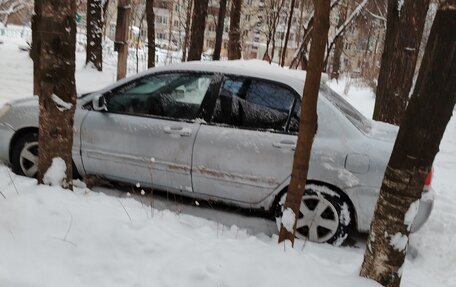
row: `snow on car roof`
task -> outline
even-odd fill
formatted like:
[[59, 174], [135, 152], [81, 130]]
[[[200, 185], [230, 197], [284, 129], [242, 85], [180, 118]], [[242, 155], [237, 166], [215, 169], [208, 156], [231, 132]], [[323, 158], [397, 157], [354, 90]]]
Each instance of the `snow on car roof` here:
[[259, 60], [232, 60], [230, 61], [213, 61], [209, 62], [193, 61], [165, 66], [163, 67], [158, 67], [147, 71], [149, 72], [153, 72], [179, 70], [204, 71], [218, 73], [231, 74], [241, 76], [254, 77], [279, 82], [288, 85], [294, 89], [301, 95], [303, 91], [305, 76], [306, 75], [305, 71], [283, 68], [273, 64], [269, 64], [268, 62]]

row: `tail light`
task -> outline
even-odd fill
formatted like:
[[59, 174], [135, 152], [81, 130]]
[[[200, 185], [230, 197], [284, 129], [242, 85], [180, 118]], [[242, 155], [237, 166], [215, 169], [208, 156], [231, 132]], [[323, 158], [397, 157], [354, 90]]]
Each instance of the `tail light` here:
[[429, 188], [431, 184], [433, 175], [433, 168], [431, 168], [425, 180], [424, 187], [424, 191], [428, 191]]

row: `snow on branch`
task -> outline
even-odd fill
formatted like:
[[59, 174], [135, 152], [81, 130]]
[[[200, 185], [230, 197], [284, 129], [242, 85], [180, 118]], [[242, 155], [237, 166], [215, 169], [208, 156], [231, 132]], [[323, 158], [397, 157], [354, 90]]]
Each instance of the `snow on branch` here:
[[362, 10], [366, 5], [368, 2], [368, 0], [363, 0], [353, 11], [343, 24], [337, 28], [335, 34], [333, 42], [341, 33], [342, 33], [352, 21], [354, 19], [359, 15]]

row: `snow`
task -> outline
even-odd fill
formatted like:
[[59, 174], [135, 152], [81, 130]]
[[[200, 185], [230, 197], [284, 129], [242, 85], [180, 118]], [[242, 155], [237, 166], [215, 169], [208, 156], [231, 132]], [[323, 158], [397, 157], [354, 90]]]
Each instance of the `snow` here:
[[404, 223], [407, 227], [407, 231], [408, 229], [410, 231], [413, 221], [414, 220], [417, 213], [418, 213], [419, 205], [420, 201], [418, 199], [411, 204], [404, 217]]
[[[0, 164], [0, 204], [0, 286], [203, 286], [296, 286], [308, 281], [313, 286], [363, 287], [380, 286], [373, 281], [358, 277], [365, 247], [365, 239], [359, 237], [354, 247], [339, 247], [296, 240], [294, 249], [278, 245], [276, 223], [268, 220], [207, 207], [198, 203], [194, 206], [156, 195], [128, 193], [102, 188], [88, 189], [82, 182], [74, 181], [74, 192], [69, 192], [57, 186], [38, 185], [36, 180], [14, 175], [10, 169]], [[428, 222], [416, 233], [410, 235], [407, 258], [403, 266], [402, 287], [456, 286], [456, 194], [454, 190], [454, 176], [456, 168], [456, 120], [451, 118], [434, 164], [433, 188], [437, 191], [434, 209]], [[17, 46], [26, 42], [20, 39], [0, 38], [5, 43], [0, 46], [0, 107], [10, 100], [32, 96], [32, 63], [26, 52], [20, 52]], [[85, 53], [79, 50], [77, 57], [76, 82], [79, 93], [94, 91], [115, 81], [115, 58], [109, 55], [104, 56], [104, 73], [85, 67]], [[366, 116], [372, 117], [374, 98], [371, 90], [346, 79], [328, 83]]]
[[62, 158], [58, 157], [52, 159], [52, 163], [51, 165], [46, 172], [43, 177], [43, 183], [48, 185], [55, 186], [61, 186], [65, 183], [66, 175], [66, 166], [65, 162]]
[[288, 207], [283, 212], [281, 222], [284, 227], [288, 232], [293, 233], [293, 228], [295, 224], [295, 220], [296, 216], [292, 209]]
[[407, 246], [408, 240], [408, 236], [400, 233], [398, 232], [391, 236], [390, 237], [390, 244], [395, 250], [400, 251], [405, 251]]
[[347, 203], [344, 202], [341, 208], [341, 210], [340, 223], [345, 226], [348, 226], [350, 223], [351, 218], [350, 215], [349, 208], [347, 204]]
[[63, 112], [67, 110], [70, 110], [73, 106], [72, 104], [64, 101], [56, 95], [54, 94], [53, 93], [51, 97], [55, 104], [57, 108], [60, 112]]

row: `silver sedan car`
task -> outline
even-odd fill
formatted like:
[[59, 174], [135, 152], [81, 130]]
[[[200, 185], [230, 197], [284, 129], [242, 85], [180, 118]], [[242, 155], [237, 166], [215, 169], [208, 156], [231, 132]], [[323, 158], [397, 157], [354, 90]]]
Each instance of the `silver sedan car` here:
[[[305, 76], [304, 72], [281, 69], [256, 61], [234, 61], [228, 62], [197, 63], [193, 62], [151, 69], [130, 78], [122, 80], [102, 90], [78, 98], [74, 129], [73, 160], [77, 173], [81, 175], [96, 175], [115, 181], [141, 185], [200, 199], [219, 201], [241, 207], [268, 211], [277, 217], [279, 222], [290, 178], [299, 122], [301, 99]], [[321, 83], [318, 105], [318, 124], [311, 159], [306, 192], [302, 200], [297, 228], [297, 236], [318, 242], [342, 243], [351, 230], [368, 231], [384, 173], [397, 132], [397, 128], [368, 120], [326, 85]], [[34, 97], [8, 104], [0, 109], [0, 160], [12, 166], [13, 172], [32, 177], [37, 173], [38, 99]], [[416, 231], [427, 219], [432, 209], [433, 199], [429, 176], [412, 230]]]

